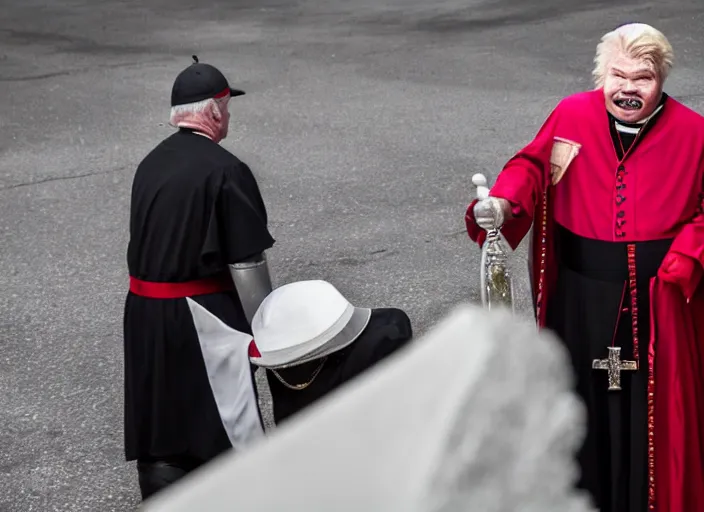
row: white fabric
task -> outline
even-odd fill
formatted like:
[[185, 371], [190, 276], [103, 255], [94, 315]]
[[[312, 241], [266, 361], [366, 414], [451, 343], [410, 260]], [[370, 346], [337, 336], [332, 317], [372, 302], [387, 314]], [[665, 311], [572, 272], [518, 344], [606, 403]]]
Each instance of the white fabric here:
[[632, 135], [638, 134], [641, 128], [639, 127], [630, 127], [622, 125], [616, 121], [615, 126], [617, 130], [618, 131], [623, 133], [634, 134]]
[[464, 307], [428, 334], [329, 395], [276, 429], [266, 441], [244, 455], [226, 455], [188, 477], [145, 504], [145, 512], [238, 511], [277, 512], [284, 510], [312, 512], [588, 512], [587, 500], [571, 490], [578, 473], [573, 457], [583, 434], [583, 410], [570, 387], [569, 362], [562, 346], [549, 333], [538, 334], [533, 323], [520, 321], [503, 311]]
[[254, 338], [260, 357], [252, 357], [251, 362], [262, 367], [279, 368], [309, 361], [340, 350], [352, 343], [363, 331], [367, 326], [371, 313], [371, 309], [354, 307], [332, 284], [321, 280], [309, 280], [290, 283], [274, 289], [262, 302], [254, 316], [251, 324]]
[[222, 422], [233, 447], [238, 454], [264, 435], [258, 409], [258, 404], [252, 379], [248, 353], [249, 347], [253, 336], [233, 329], [192, 299], [187, 298], [188, 303], [200, 342], [203, 357], [214, 397]]

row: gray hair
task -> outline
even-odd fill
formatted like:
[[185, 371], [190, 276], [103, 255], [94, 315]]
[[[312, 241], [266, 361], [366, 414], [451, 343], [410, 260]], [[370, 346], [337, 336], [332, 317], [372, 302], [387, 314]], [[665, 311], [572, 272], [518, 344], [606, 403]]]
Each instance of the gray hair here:
[[212, 104], [218, 112], [222, 112], [230, 97], [229, 95], [225, 97], [216, 99], [211, 98], [196, 102], [187, 104], [173, 106], [171, 107], [169, 124], [174, 127], [179, 127], [182, 122], [190, 120], [207, 111]]

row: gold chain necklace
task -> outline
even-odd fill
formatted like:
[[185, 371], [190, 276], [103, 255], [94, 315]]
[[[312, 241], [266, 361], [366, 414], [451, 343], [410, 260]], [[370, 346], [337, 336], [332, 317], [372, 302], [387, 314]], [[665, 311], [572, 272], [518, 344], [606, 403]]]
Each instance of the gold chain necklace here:
[[301, 390], [305, 389], [312, 384], [322, 369], [324, 365], [327, 360], [327, 355], [322, 360], [320, 364], [314, 372], [310, 380], [304, 383], [292, 385], [285, 381], [276, 370], [271, 370], [277, 379], [285, 386], [290, 389], [295, 390]]

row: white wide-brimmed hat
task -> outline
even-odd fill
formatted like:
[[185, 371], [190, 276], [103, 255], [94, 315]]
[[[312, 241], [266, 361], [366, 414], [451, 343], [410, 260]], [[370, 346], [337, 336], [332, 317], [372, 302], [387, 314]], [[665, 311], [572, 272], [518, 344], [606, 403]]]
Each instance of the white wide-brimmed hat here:
[[250, 348], [250, 359], [252, 363], [262, 367], [274, 369], [298, 365], [330, 354], [345, 348], [358, 338], [368, 324], [372, 309], [355, 307], [330, 283], [322, 280], [308, 280], [287, 284], [275, 289], [266, 297], [257, 310], [251, 323], [254, 340]]

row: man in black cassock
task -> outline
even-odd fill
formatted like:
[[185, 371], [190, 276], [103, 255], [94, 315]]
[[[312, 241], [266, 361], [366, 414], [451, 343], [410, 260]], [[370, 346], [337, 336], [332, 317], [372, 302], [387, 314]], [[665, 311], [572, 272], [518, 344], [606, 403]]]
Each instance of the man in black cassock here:
[[[264, 252], [275, 244], [267, 226], [267, 213], [257, 183], [249, 167], [218, 144], [227, 136], [229, 121], [228, 103], [245, 92], [231, 88], [222, 73], [211, 65], [201, 63], [195, 62], [179, 74], [173, 85], [171, 100], [171, 124], [179, 129], [148, 154], [137, 168], [132, 188], [130, 220], [130, 238], [127, 256], [130, 284], [124, 311], [125, 442], [126, 460], [136, 460], [143, 500], [231, 447], [240, 451], [264, 435], [252, 370], [247, 353], [251, 330], [247, 313], [257, 307], [256, 299], [271, 291]], [[227, 348], [209, 346], [196, 332], [187, 298], [197, 303], [243, 336], [232, 338]], [[239, 271], [251, 273], [238, 282]]]

